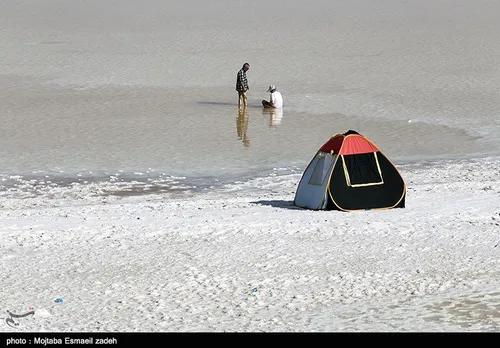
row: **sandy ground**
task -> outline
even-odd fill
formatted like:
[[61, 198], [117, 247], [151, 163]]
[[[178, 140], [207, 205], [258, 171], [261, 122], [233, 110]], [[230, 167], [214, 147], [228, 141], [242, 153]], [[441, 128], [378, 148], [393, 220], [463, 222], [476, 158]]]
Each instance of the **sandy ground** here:
[[[47, 195], [32, 198], [0, 200], [0, 235], [3, 241], [0, 247], [2, 290], [0, 331], [68, 332], [72, 331], [211, 332], [396, 331], [498, 331], [500, 327], [500, 193], [500, 158], [477, 159], [402, 166], [400, 170], [408, 186], [406, 208], [352, 213], [302, 210], [293, 206], [294, 192], [300, 177], [294, 175], [256, 179], [212, 193], [169, 197], [160, 194], [140, 196], [85, 194], [78, 198], [54, 199]], [[33, 310], [35, 314], [15, 319], [8, 311], [19, 315]]]

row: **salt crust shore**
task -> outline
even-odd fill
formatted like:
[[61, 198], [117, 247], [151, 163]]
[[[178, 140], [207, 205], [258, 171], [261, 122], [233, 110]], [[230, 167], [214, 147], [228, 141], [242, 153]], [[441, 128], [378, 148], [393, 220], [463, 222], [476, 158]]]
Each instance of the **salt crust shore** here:
[[[432, 331], [500, 331], [500, 157], [473, 159], [398, 167], [408, 186], [406, 209], [354, 212], [302, 210], [293, 206], [294, 192], [300, 176], [295, 175], [260, 178], [215, 192], [171, 198], [164, 195], [124, 196], [94, 196], [55, 199], [44, 196], [22, 199], [0, 198], [0, 251], [2, 288], [0, 332], [215, 332]], [[36, 314], [14, 319], [7, 312], [22, 314], [34, 309]]]

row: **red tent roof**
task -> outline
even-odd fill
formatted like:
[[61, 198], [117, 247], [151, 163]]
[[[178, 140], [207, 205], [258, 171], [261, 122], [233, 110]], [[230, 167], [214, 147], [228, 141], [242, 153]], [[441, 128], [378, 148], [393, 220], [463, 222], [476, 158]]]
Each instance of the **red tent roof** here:
[[378, 147], [371, 142], [371, 141], [359, 134], [350, 134], [346, 135], [342, 134], [338, 134], [330, 138], [320, 149], [320, 151], [325, 152], [329, 152], [333, 151], [333, 153], [343, 155], [350, 155], [355, 154], [370, 153], [380, 151]]

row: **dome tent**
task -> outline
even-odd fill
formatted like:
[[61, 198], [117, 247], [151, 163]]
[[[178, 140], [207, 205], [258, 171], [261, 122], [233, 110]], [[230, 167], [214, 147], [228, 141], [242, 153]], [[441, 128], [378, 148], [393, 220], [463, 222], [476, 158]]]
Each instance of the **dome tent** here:
[[318, 150], [301, 177], [295, 196], [294, 205], [305, 208], [316, 210], [333, 210], [350, 211], [378, 209], [405, 208], [406, 184], [397, 169], [373, 142], [355, 131], [350, 130], [345, 133], [334, 135]]

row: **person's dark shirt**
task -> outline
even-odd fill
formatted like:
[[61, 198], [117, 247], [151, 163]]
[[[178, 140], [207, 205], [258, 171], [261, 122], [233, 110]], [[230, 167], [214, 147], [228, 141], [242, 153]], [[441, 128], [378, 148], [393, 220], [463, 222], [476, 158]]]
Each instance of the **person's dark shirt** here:
[[245, 90], [249, 90], [247, 78], [246, 73], [246, 71], [242, 68], [238, 71], [236, 85], [236, 90], [241, 92]]

